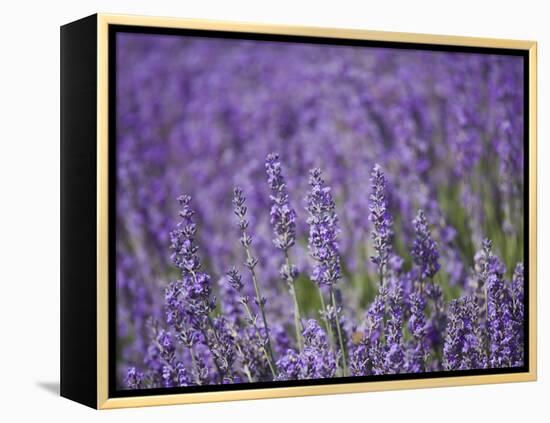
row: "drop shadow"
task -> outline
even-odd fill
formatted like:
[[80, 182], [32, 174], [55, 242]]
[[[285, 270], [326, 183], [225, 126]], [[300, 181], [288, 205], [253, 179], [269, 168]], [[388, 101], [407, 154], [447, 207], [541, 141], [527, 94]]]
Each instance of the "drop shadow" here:
[[36, 385], [51, 394], [58, 396], [60, 395], [60, 383], [56, 381], [57, 382], [37, 382]]

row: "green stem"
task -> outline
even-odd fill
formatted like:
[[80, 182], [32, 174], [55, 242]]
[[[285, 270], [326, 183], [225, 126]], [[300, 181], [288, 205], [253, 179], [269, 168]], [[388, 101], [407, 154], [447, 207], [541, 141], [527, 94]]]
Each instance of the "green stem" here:
[[[259, 307], [262, 319], [266, 334], [266, 339], [267, 347], [271, 365], [275, 367], [275, 363], [273, 351], [271, 343], [271, 338], [269, 328], [268, 326], [264, 308], [262, 302], [262, 298], [259, 284], [257, 280], [256, 274], [253, 266], [250, 266], [249, 269], [251, 273], [252, 278], [256, 296], [258, 307]], [[252, 257], [249, 246], [246, 246], [245, 249], [247, 257], [247, 262], [252, 264]]]
[[347, 377], [346, 349], [345, 351], [341, 328], [340, 326], [339, 315], [336, 303], [334, 291], [331, 285], [330, 290], [332, 305], [335, 311], [336, 326], [338, 337], [342, 358], [342, 363], [343, 375]]
[[[332, 353], [334, 353], [333, 343], [335, 340], [332, 329], [332, 326], [329, 321], [326, 315], [327, 311], [326, 305], [324, 299], [321, 287], [319, 285], [318, 289], [321, 305], [323, 312], [322, 318], [323, 318], [328, 336], [329, 340], [329, 346]], [[342, 370], [338, 361], [338, 368], [337, 373], [339, 376], [343, 375], [343, 368]]]
[[333, 339], [331, 326], [326, 316], [326, 311], [327, 311], [321, 287], [318, 287], [318, 290], [320, 299], [321, 307], [323, 311], [323, 315], [322, 316], [327, 332], [329, 335], [330, 339]]
[[[287, 281], [288, 283], [288, 287], [292, 297], [294, 305], [294, 320], [296, 335], [299, 351], [303, 351], [303, 338], [302, 334], [303, 330], [303, 325], [299, 308], [299, 304], [297, 298], [295, 285], [294, 280], [290, 277], [291, 279]], [[285, 257], [285, 264], [290, 276], [291, 268], [291, 264], [287, 249], [284, 251]]]

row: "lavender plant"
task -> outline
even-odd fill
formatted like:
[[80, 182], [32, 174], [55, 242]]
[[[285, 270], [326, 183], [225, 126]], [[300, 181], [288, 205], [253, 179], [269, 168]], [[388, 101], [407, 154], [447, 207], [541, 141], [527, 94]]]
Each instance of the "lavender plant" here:
[[444, 360], [443, 365], [446, 370], [454, 370], [477, 369], [487, 367], [486, 354], [483, 348], [483, 341], [480, 326], [478, 320], [478, 306], [474, 298], [470, 297], [462, 297], [452, 301], [449, 307], [449, 316], [446, 334], [444, 350]]
[[378, 375], [523, 366], [525, 333], [523, 191], [523, 65], [517, 57], [507, 56], [184, 37], [119, 34], [117, 40], [117, 190], [116, 194], [117, 386], [135, 389]]
[[439, 255], [435, 241], [432, 239], [428, 225], [427, 219], [423, 211], [419, 209], [417, 216], [413, 222], [416, 235], [411, 253], [413, 254], [414, 262], [419, 268], [421, 281], [432, 279], [440, 268], [439, 261]]
[[[263, 327], [263, 333], [257, 324], [257, 316], [254, 316], [248, 304], [248, 299], [241, 297], [241, 302], [245, 308], [250, 322], [253, 326], [256, 332], [257, 336], [263, 339], [262, 346], [274, 377], [276, 374], [274, 363], [274, 359], [269, 330], [265, 312], [266, 298], [262, 296], [258, 279], [256, 272], [256, 268], [258, 261], [252, 254], [251, 250], [252, 238], [247, 232], [249, 223], [246, 218], [247, 209], [245, 203], [245, 198], [242, 190], [237, 186], [234, 190], [233, 206], [235, 214], [239, 220], [238, 225], [241, 233], [240, 242], [245, 250], [246, 256], [245, 265], [250, 273], [253, 284], [255, 296], [254, 302], [258, 309], [260, 314]], [[240, 281], [240, 277], [234, 269], [227, 272], [232, 286], [239, 291]]]
[[300, 350], [304, 347], [302, 337], [303, 325], [301, 321], [299, 306], [296, 293], [295, 280], [298, 274], [296, 266], [292, 264], [289, 253], [290, 248], [295, 244], [296, 232], [296, 212], [290, 205], [286, 185], [282, 173], [281, 165], [278, 154], [270, 153], [266, 159], [266, 170], [268, 178], [268, 184], [271, 191], [270, 198], [271, 202], [270, 221], [273, 228], [275, 238], [273, 241], [276, 247], [282, 251], [284, 256], [284, 263], [280, 269], [281, 278], [286, 282], [294, 304], [294, 322], [296, 333], [296, 337]]
[[[311, 256], [315, 262], [312, 271], [311, 278], [317, 285], [321, 302], [323, 318], [328, 332], [332, 335], [332, 327], [336, 327], [336, 334], [333, 341], [338, 344], [341, 361], [341, 375], [347, 375], [346, 353], [340, 321], [340, 308], [336, 302], [334, 285], [341, 277], [341, 271], [338, 241], [337, 237], [339, 232], [338, 218], [335, 211], [335, 206], [330, 187], [326, 186], [320, 168], [315, 168], [310, 171], [309, 181], [310, 189], [306, 198], [308, 216], [307, 221], [309, 228], [308, 248]], [[323, 287], [327, 289], [331, 304], [325, 306]]]
[[387, 271], [388, 263], [391, 251], [391, 239], [393, 234], [391, 217], [389, 213], [385, 192], [386, 188], [386, 180], [383, 170], [377, 163], [372, 170], [371, 177], [372, 192], [370, 196], [369, 211], [370, 209], [369, 219], [373, 226], [371, 234], [373, 245], [376, 255], [371, 257], [371, 261], [377, 266], [379, 275], [380, 285], [384, 285], [385, 280], [387, 277]]

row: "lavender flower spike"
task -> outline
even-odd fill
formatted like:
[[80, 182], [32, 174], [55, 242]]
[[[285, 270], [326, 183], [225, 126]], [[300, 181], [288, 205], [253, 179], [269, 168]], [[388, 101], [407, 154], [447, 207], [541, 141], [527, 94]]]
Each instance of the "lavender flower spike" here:
[[252, 239], [247, 231], [249, 223], [246, 217], [247, 210], [245, 197], [243, 191], [240, 187], [235, 187], [233, 200], [234, 212], [238, 219], [238, 224], [241, 234], [240, 241], [246, 253], [246, 257], [245, 266], [248, 268], [251, 275], [255, 291], [256, 297], [255, 301], [260, 311], [265, 332], [265, 339], [267, 346], [268, 356], [268, 360], [274, 372], [276, 373], [275, 362], [269, 329], [265, 313], [265, 307], [266, 299], [261, 294], [260, 286], [257, 277], [255, 269], [258, 261], [252, 254], [251, 247]]
[[197, 229], [193, 220], [194, 212], [190, 206], [191, 197], [187, 195], [183, 195], [178, 198], [179, 203], [182, 208], [178, 213], [181, 220], [170, 234], [172, 252], [171, 257], [172, 262], [181, 270], [183, 275], [188, 275], [198, 271], [201, 265], [199, 256], [197, 254], [198, 248], [194, 242]]
[[383, 374], [385, 366], [384, 359], [383, 343], [384, 319], [387, 295], [386, 288], [382, 288], [369, 307], [365, 315], [365, 322], [361, 337], [350, 358], [350, 368], [352, 376], [358, 376], [378, 374]]
[[401, 372], [404, 364], [404, 355], [402, 338], [403, 314], [403, 295], [401, 283], [397, 280], [396, 284], [389, 293], [387, 302], [389, 318], [386, 324], [385, 330], [386, 352], [385, 350], [386, 357], [384, 365], [387, 373], [394, 374]]
[[291, 380], [297, 380], [301, 378], [301, 365], [300, 354], [289, 348], [285, 353], [277, 362], [277, 368], [279, 369], [279, 373], [276, 380], [280, 381]]
[[413, 222], [415, 229], [415, 238], [412, 251], [414, 262], [420, 269], [422, 280], [431, 279], [437, 272], [440, 268], [439, 259], [439, 254], [436, 242], [432, 239], [428, 223], [425, 215], [423, 211], [419, 210], [417, 215]]
[[144, 376], [142, 372], [138, 370], [134, 367], [130, 367], [127, 371], [125, 379], [125, 385], [126, 385], [128, 389], [139, 389], [143, 387], [143, 380]]
[[380, 165], [375, 164], [371, 173], [371, 180], [372, 191], [370, 195], [369, 210], [369, 221], [374, 225], [371, 234], [376, 255], [371, 257], [371, 261], [378, 266], [380, 284], [383, 285], [387, 275], [387, 266], [391, 251], [391, 240], [393, 235], [392, 224], [392, 219], [388, 209], [388, 205], [385, 194], [386, 186], [386, 179], [383, 171]]
[[479, 307], [474, 297], [462, 297], [452, 301], [450, 305], [445, 341], [443, 352], [443, 365], [446, 370], [458, 370], [486, 368], [486, 357], [483, 351], [480, 327], [478, 321]]
[[309, 214], [307, 221], [309, 225], [309, 241], [308, 246], [311, 257], [316, 261], [311, 277], [319, 287], [324, 286], [331, 286], [341, 278], [341, 269], [337, 236], [339, 232], [338, 218], [335, 212], [335, 206], [330, 187], [326, 186], [320, 169], [316, 168], [310, 171], [309, 183], [311, 188], [306, 198], [307, 205], [306, 209]]
[[300, 351], [303, 349], [303, 340], [302, 335], [303, 327], [294, 282], [297, 276], [297, 269], [291, 262], [289, 255], [289, 249], [295, 244], [296, 234], [296, 212], [290, 205], [285, 181], [282, 172], [281, 165], [278, 154], [272, 153], [267, 156], [265, 165], [268, 178], [268, 182], [271, 192], [270, 197], [271, 203], [270, 216], [270, 220], [274, 233], [275, 237], [273, 241], [276, 247], [283, 251], [285, 260], [280, 270], [280, 274], [287, 284], [294, 303], [294, 320], [297, 341]]
[[330, 350], [326, 333], [322, 330], [317, 321], [311, 319], [306, 322], [303, 334], [305, 342], [305, 348], [303, 352], [300, 356], [301, 371], [303, 379], [316, 378], [327, 378], [334, 377], [336, 370], [336, 365], [333, 353]]
[[336, 372], [336, 362], [333, 353], [330, 348], [326, 333], [322, 329], [319, 325], [316, 320], [311, 319], [306, 322], [303, 332], [305, 347], [300, 354], [289, 348], [277, 363], [280, 370], [277, 380], [317, 379], [334, 377]]
[[[336, 302], [333, 286], [341, 277], [341, 270], [338, 240], [339, 229], [338, 218], [335, 211], [335, 206], [330, 187], [326, 186], [320, 169], [315, 168], [310, 171], [309, 180], [310, 190], [306, 198], [309, 229], [308, 249], [311, 256], [316, 262], [312, 270], [311, 278], [318, 286], [327, 332], [332, 335], [332, 323], [336, 327], [342, 363], [340, 369], [345, 377], [347, 371], [346, 352], [340, 325], [339, 313], [340, 309]], [[331, 302], [329, 308], [325, 307], [322, 287], [328, 287]], [[329, 322], [329, 314], [333, 317], [334, 322]]]
[[409, 372], [423, 372], [427, 371], [426, 364], [429, 356], [426, 335], [427, 335], [425, 310], [426, 302], [424, 295], [418, 291], [414, 291], [409, 295], [410, 311], [410, 315], [408, 325], [409, 331], [412, 336], [412, 346], [409, 350], [408, 364], [407, 367]]
[[202, 325], [209, 314], [215, 307], [215, 298], [211, 295], [212, 291], [210, 276], [206, 273], [200, 271], [201, 267], [200, 259], [197, 253], [198, 248], [195, 242], [195, 238], [197, 229], [193, 219], [194, 212], [189, 205], [191, 197], [185, 195], [177, 198], [182, 208], [179, 214], [181, 220], [170, 234], [171, 240], [171, 247], [173, 251], [171, 258], [174, 264], [181, 270], [182, 278], [178, 284], [181, 291], [179, 292], [186, 304], [188, 314], [192, 315], [198, 326]]
[[213, 355], [219, 378], [223, 381], [232, 370], [223, 367], [223, 363], [217, 359], [219, 355], [216, 350], [219, 344], [217, 329], [214, 325], [210, 315], [216, 306], [215, 298], [212, 294], [212, 285], [210, 277], [207, 273], [201, 271], [201, 264], [195, 239], [197, 229], [193, 219], [194, 212], [190, 206], [191, 196], [183, 195], [178, 198], [181, 208], [179, 215], [181, 219], [174, 230], [170, 233], [173, 263], [181, 270], [181, 280], [172, 283], [167, 289], [165, 298], [167, 307], [167, 319], [175, 328], [183, 344], [189, 348], [192, 356], [196, 358], [192, 348], [199, 337]]
[[268, 178], [268, 184], [271, 190], [270, 201], [271, 199], [270, 221], [274, 231], [275, 237], [273, 241], [276, 247], [286, 252], [295, 244], [296, 234], [296, 212], [290, 205], [287, 191], [287, 187], [283, 176], [279, 155], [275, 153], [272, 153], [267, 156], [265, 165]]
[[492, 242], [485, 238], [482, 242], [482, 251], [478, 262], [480, 282], [485, 294], [485, 314], [489, 355], [488, 367], [511, 367], [516, 360], [517, 352], [520, 347], [517, 342], [517, 330], [514, 317], [514, 305], [513, 292], [503, 278], [506, 269], [492, 250]]
[[514, 350], [513, 361], [513, 365], [520, 367], [525, 363], [523, 358], [524, 354], [524, 301], [524, 263], [517, 263], [512, 280], [511, 289], [511, 293], [513, 305], [514, 335], [516, 348]]
[[495, 368], [512, 366], [514, 361], [515, 352], [518, 348], [515, 335], [516, 331], [513, 316], [513, 300], [508, 288], [497, 272], [491, 272], [486, 282], [487, 298], [487, 326], [489, 337], [489, 366]]

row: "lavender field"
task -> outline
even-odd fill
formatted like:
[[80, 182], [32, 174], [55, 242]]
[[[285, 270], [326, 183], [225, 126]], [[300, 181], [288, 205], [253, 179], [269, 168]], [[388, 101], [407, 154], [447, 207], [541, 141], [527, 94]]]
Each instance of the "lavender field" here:
[[524, 364], [524, 213], [523, 60], [515, 56], [337, 46], [118, 33], [117, 38], [117, 109], [116, 274], [117, 388], [130, 389], [331, 378], [473, 369], [520, 367]]

